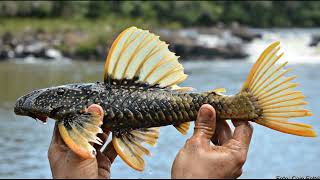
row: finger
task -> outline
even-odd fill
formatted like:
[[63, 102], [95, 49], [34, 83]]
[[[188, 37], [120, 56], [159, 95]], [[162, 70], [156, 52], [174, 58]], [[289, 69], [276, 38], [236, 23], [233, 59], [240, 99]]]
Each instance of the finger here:
[[197, 119], [195, 123], [194, 132], [193, 137], [197, 137], [206, 140], [210, 140], [213, 135], [215, 131], [216, 123], [216, 116], [214, 108], [210, 105], [207, 104], [203, 105], [202, 105], [199, 111]]
[[116, 150], [115, 150], [113, 145], [111, 141], [107, 146], [103, 152], [103, 154], [107, 156], [111, 163], [113, 163], [114, 159], [117, 157], [117, 153]]
[[108, 138], [109, 134], [110, 133], [102, 133], [97, 135], [99, 136], [98, 137], [104, 142], [106, 142]]
[[225, 120], [218, 120], [216, 123], [216, 129], [214, 135], [211, 139], [212, 142], [216, 145], [221, 145], [225, 144], [228, 140], [232, 138], [232, 132], [228, 124]]
[[[103, 109], [100, 105], [96, 104], [94, 104], [90, 105], [87, 109], [87, 112], [91, 113], [95, 113], [99, 115], [99, 118], [101, 122], [101, 124], [103, 123], [104, 113]], [[97, 144], [94, 144], [92, 143], [94, 147], [98, 150], [101, 149], [101, 148], [106, 141], [106, 140], [108, 136], [108, 134], [101, 133], [103, 134], [97, 134], [97, 135], [102, 141], [101, 145]]]
[[94, 112], [98, 114], [101, 121], [103, 122], [104, 113], [103, 109], [100, 105], [96, 104], [93, 104], [89, 106], [87, 110], [87, 112]]
[[111, 163], [108, 158], [109, 157], [104, 156], [102, 152], [98, 151], [97, 152], [97, 157], [96, 155], [99, 170], [98, 171], [99, 179], [109, 179], [110, 177], [110, 173]]
[[61, 138], [58, 126], [58, 122], [55, 122], [54, 131], [53, 129], [53, 134], [51, 142], [51, 145], [55, 144], [64, 145], [65, 145], [65, 144], [62, 138]]
[[48, 150], [48, 157], [50, 165], [53, 164], [54, 164], [58, 161], [60, 156], [67, 152], [69, 148], [67, 146], [64, 142], [60, 135], [60, 133], [58, 127], [58, 122], [56, 122], [54, 127], [52, 139]]
[[233, 138], [234, 139], [240, 143], [241, 147], [243, 147], [242, 150], [244, 147], [244, 153], [246, 154], [249, 148], [250, 142], [252, 137], [253, 129], [249, 122], [247, 121], [234, 121], [234, 120], [232, 121], [235, 127]]

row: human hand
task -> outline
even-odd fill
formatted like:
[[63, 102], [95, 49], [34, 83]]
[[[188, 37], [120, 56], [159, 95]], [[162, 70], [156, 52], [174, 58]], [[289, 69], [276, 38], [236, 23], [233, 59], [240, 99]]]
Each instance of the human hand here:
[[253, 131], [252, 126], [247, 122], [233, 121], [235, 128], [233, 136], [230, 129], [226, 121], [218, 120], [216, 125], [216, 116], [214, 108], [209, 105], [203, 105], [200, 109], [195, 125], [193, 136], [189, 139], [177, 155], [172, 167], [172, 173], [171, 171], [172, 178], [228, 178], [236, 178], [242, 175], [242, 167], [245, 163], [249, 146]]
[[[92, 159], [84, 159], [80, 157], [76, 154], [66, 145], [61, 137], [56, 123], [54, 130], [51, 144], [48, 151], [48, 157], [52, 173], [53, 178], [76, 178], [74, 179], [83, 178], [100, 178], [98, 179], [106, 178], [110, 178], [110, 171], [111, 165], [117, 155], [112, 143], [109, 143], [104, 151], [105, 152], [100, 152], [101, 147], [97, 144], [94, 145], [97, 151], [96, 157]], [[103, 120], [103, 111], [100, 106], [94, 104], [90, 106], [87, 110], [89, 112], [95, 112], [101, 115], [101, 120]], [[104, 142], [108, 139], [109, 132], [103, 134], [99, 134], [100, 139]]]

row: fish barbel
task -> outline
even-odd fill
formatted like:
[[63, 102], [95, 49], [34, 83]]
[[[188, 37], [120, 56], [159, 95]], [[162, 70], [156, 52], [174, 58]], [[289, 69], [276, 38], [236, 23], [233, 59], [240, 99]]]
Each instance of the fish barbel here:
[[[265, 49], [253, 66], [240, 92], [234, 95], [224, 95], [225, 90], [221, 88], [204, 92], [196, 92], [192, 87], [181, 87], [177, 85], [187, 78], [182, 65], [178, 61], [178, 57], [168, 49], [168, 45], [153, 34], [148, 31], [139, 29], [135, 27], [130, 27], [121, 33], [114, 41], [107, 57], [104, 69], [104, 82], [77, 84], [72, 84], [36, 90], [18, 99], [14, 110], [17, 115], [29, 116], [44, 121], [49, 117], [57, 120], [59, 130], [63, 140], [75, 153], [84, 158], [94, 158], [97, 152], [90, 143], [103, 143], [96, 135], [108, 130], [112, 132], [112, 141], [115, 149], [122, 159], [131, 167], [142, 172], [144, 168], [144, 155], [150, 155], [149, 151], [144, 147], [144, 143], [155, 145], [159, 136], [159, 127], [168, 125], [172, 125], [183, 134], [187, 133], [191, 121], [195, 121], [198, 111], [203, 104], [210, 104], [215, 108], [217, 119], [221, 120], [232, 119], [254, 122], [277, 131], [300, 136], [315, 137], [316, 133], [310, 125], [288, 121], [289, 118], [311, 116], [311, 112], [303, 108], [306, 103], [301, 92], [292, 90], [299, 84], [291, 82], [296, 76], [288, 77], [283, 76], [290, 70], [283, 69], [287, 62], [282, 64], [276, 63], [283, 54], [278, 54], [280, 42], [275, 42]], [[85, 111], [92, 104], [99, 104], [105, 112], [103, 122], [100, 121], [97, 114]]]

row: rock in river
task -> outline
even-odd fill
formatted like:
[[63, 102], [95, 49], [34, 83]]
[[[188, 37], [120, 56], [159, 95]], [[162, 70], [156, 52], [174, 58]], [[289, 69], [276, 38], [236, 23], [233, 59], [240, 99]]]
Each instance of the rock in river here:
[[316, 45], [320, 44], [320, 34], [316, 35], [314, 35], [313, 34], [312, 39], [309, 45], [309, 46], [313, 47], [311, 46], [318, 46]]

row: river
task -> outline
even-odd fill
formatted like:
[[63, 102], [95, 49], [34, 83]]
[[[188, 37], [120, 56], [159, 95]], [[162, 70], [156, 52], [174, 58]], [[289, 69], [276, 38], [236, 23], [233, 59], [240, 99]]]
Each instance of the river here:
[[[0, 174], [0, 178], [51, 178], [50, 168], [47, 159], [47, 151], [51, 138], [54, 121], [50, 121], [45, 125], [37, 122], [27, 117], [19, 117], [13, 114], [13, 106], [16, 99], [20, 96], [34, 89], [69, 83], [102, 81], [104, 63], [71, 61], [56, 61], [52, 62], [42, 61], [10, 61], [0, 63]], [[320, 85], [320, 49], [307, 47], [312, 32], [317, 30], [306, 31], [299, 29], [291, 29], [289, 30], [271, 30], [265, 31], [263, 39], [254, 41], [246, 47], [251, 56], [247, 59], [242, 61], [237, 60], [221, 61], [189, 61], [183, 62], [188, 79], [181, 85], [195, 87], [199, 92], [221, 87], [227, 88], [227, 94], [234, 94], [239, 90], [247, 75], [253, 62], [266, 45], [274, 40], [281, 40], [285, 56], [281, 59], [289, 61], [289, 67], [295, 69], [290, 74], [299, 75], [295, 81], [300, 83], [299, 89], [307, 96], [306, 101], [310, 103], [306, 106], [314, 113], [313, 117], [299, 118], [300, 122], [311, 124], [319, 134], [320, 123], [319, 119], [320, 109], [319, 93]], [[243, 169], [243, 174], [240, 178], [275, 178], [279, 176], [320, 176], [320, 142], [318, 138], [305, 138], [284, 134], [253, 124], [254, 132], [247, 161]], [[161, 128], [159, 141], [155, 148], [150, 148], [153, 156], [145, 158], [146, 164], [145, 170], [142, 174], [130, 168], [118, 157], [111, 168], [112, 178], [170, 178], [171, 166], [177, 152], [192, 134], [193, 124], [187, 136], [183, 136], [170, 126]]]

